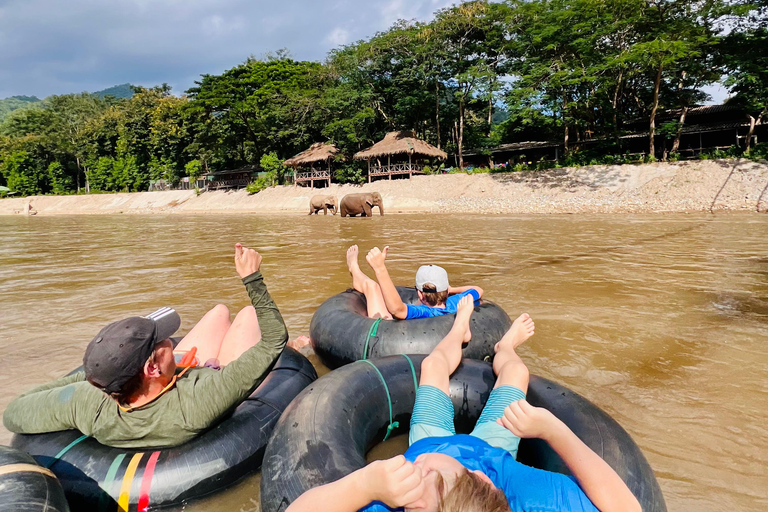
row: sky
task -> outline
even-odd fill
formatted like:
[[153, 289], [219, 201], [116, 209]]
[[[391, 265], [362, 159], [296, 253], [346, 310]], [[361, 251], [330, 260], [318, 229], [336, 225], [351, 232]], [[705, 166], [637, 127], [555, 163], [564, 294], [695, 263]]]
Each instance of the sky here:
[[[168, 83], [177, 95], [191, 87], [201, 74], [219, 74], [252, 56], [261, 57], [285, 47], [296, 60], [324, 60], [329, 50], [370, 36], [389, 27], [399, 19], [430, 20], [435, 10], [453, 5], [454, 0], [0, 0], [0, 99], [15, 95], [44, 97], [49, 95], [97, 91], [119, 84], [151, 86]], [[727, 93], [721, 86], [706, 88], [716, 104], [724, 99]]]
[[244, 61], [251, 55], [259, 57], [286, 47], [293, 58], [300, 60], [324, 60], [330, 49], [371, 36], [399, 19], [429, 20], [435, 10], [452, 5], [455, 0], [35, 0], [0, 0], [0, 99], [15, 95], [44, 96], [98, 90], [122, 83], [150, 86], [168, 83], [177, 94], [192, 86], [201, 74], [218, 74]]

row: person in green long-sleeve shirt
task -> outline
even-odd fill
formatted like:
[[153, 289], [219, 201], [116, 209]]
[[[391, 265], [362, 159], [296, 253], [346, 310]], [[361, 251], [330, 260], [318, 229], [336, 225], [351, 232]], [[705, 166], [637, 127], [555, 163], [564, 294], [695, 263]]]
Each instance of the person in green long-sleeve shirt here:
[[242, 310], [230, 324], [227, 307], [218, 306], [205, 315], [176, 348], [179, 352], [195, 352], [200, 360], [215, 362], [209, 367], [189, 367], [178, 373], [172, 341], [168, 338], [179, 328], [180, 319], [173, 309], [159, 310], [148, 317], [133, 317], [107, 325], [88, 345], [84, 358], [84, 371], [58, 379], [21, 395], [8, 406], [3, 416], [4, 426], [12, 432], [30, 434], [76, 429], [105, 445], [123, 448], [163, 448], [182, 444], [214, 425], [216, 421], [242, 402], [262, 381], [286, 345], [288, 334], [282, 316], [269, 294], [260, 271], [261, 257], [256, 251], [237, 244], [235, 248], [235, 265], [253, 305]]

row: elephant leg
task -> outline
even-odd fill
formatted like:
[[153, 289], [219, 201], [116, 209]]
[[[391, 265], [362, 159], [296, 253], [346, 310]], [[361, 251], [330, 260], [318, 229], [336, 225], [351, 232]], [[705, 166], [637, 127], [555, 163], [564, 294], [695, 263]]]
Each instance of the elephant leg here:
[[372, 208], [368, 203], [364, 203], [363, 208], [364, 206], [364, 209], [363, 216], [368, 217], [372, 217]]
[[324, 215], [327, 215], [327, 207], [325, 206], [323, 207]]

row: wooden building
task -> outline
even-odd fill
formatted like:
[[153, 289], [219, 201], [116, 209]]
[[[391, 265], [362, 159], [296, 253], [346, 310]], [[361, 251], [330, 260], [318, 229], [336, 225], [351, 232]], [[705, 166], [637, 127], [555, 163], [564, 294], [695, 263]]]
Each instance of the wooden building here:
[[341, 151], [330, 143], [314, 143], [306, 150], [284, 161], [284, 165], [294, 169], [295, 175], [294, 184], [297, 186], [307, 184], [314, 188], [315, 181], [324, 182], [330, 187], [332, 172], [332, 163], [334, 159]]
[[[254, 166], [245, 166], [238, 169], [219, 171], [206, 174], [201, 177], [205, 184], [204, 190], [215, 190], [243, 188], [253, 181], [257, 168]], [[198, 179], [198, 184], [201, 182]]]
[[[414, 133], [409, 131], [398, 131], [388, 133], [383, 140], [368, 148], [355, 154], [353, 159], [360, 160], [368, 160], [368, 182], [375, 178], [386, 177], [391, 180], [393, 175], [408, 175], [409, 180], [413, 174], [423, 174], [423, 160], [429, 158], [444, 160], [448, 157], [445, 152], [415, 137]], [[386, 156], [386, 165], [381, 161]], [[370, 160], [375, 160], [373, 164]]]
[[[680, 144], [677, 150], [681, 158], [693, 158], [704, 152], [727, 149], [733, 146], [745, 147], [747, 138], [750, 133], [750, 124], [747, 112], [737, 106], [725, 105], [694, 106], [688, 110], [681, 133]], [[488, 166], [489, 162], [514, 164], [519, 163], [554, 162], [564, 155], [564, 147], [562, 141], [534, 141], [503, 144], [482, 152], [470, 150], [464, 154], [466, 163], [473, 166]], [[642, 118], [629, 121], [623, 127], [625, 133], [617, 138], [605, 137], [571, 141], [570, 151], [591, 150], [599, 152], [601, 146], [618, 139], [619, 145], [618, 153], [640, 160], [648, 155], [649, 147], [648, 118]], [[657, 131], [653, 141], [657, 152], [655, 157], [660, 159], [673, 148], [673, 137], [661, 135], [657, 129], [665, 123], [679, 120], [681, 112], [675, 109], [659, 113], [656, 119]], [[768, 141], [768, 123], [754, 125], [749, 146], [753, 147], [758, 143]]]

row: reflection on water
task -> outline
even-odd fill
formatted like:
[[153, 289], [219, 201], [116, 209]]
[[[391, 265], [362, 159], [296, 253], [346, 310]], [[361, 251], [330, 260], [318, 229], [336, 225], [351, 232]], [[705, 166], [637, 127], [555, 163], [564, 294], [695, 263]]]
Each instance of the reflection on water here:
[[[264, 275], [293, 336], [307, 333], [313, 311], [326, 298], [349, 287], [343, 251], [354, 242], [364, 251], [375, 245], [390, 244], [389, 267], [396, 282], [410, 284], [418, 264], [429, 262], [445, 266], [454, 285], [477, 283], [512, 316], [527, 311], [537, 320], [537, 335], [519, 351], [533, 372], [567, 385], [607, 410], [632, 434], [656, 471], [670, 510], [760, 510], [766, 508], [768, 448], [768, 350], [768, 217], [760, 215], [574, 216], [391, 216], [357, 219], [299, 216], [214, 215], [208, 216], [104, 216], [0, 218], [3, 235], [0, 250], [0, 345], [4, 369], [0, 375], [0, 411], [19, 392], [59, 376], [79, 364], [85, 344], [103, 324], [127, 315], [144, 314], [166, 304], [178, 308], [185, 332], [213, 305], [224, 302], [233, 311], [249, 303], [232, 267], [232, 244], [237, 241], [261, 250], [264, 256]], [[257, 510], [258, 475], [205, 502], [186, 506], [186, 510]], [[7, 444], [11, 436], [2, 429], [0, 443]]]

